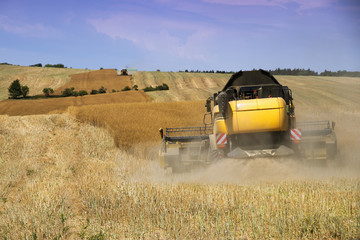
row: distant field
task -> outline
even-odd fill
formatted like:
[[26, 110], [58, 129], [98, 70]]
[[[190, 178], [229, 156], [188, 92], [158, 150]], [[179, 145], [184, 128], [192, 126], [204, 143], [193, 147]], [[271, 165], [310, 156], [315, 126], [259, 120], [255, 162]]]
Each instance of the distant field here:
[[25, 115], [46, 114], [52, 112], [62, 112], [66, 110], [69, 106], [82, 106], [98, 104], [130, 103], [135, 102], [146, 102], [151, 101], [149, 96], [147, 96], [144, 92], [138, 91], [129, 91], [127, 92], [120, 92], [104, 94], [80, 96], [76, 97], [54, 98], [41, 99], [33, 100], [25, 100], [21, 99], [17, 100], [8, 100], [0, 101], [0, 115], [5, 114], [11, 116], [21, 115]]
[[116, 70], [112, 69], [102, 69], [104, 70], [99, 70], [71, 75], [71, 80], [64, 85], [55, 90], [55, 94], [60, 94], [65, 88], [69, 88], [74, 87], [76, 91], [85, 90], [90, 93], [92, 89], [98, 90], [102, 85], [106, 88], [108, 92], [111, 92], [113, 89], [117, 91], [121, 90], [126, 86], [132, 87], [130, 80], [131, 76], [118, 76]]
[[[170, 91], [160, 91], [148, 93], [154, 102], [195, 100], [205, 99], [214, 93], [222, 89], [231, 76], [230, 74], [200, 73], [184, 73], [162, 72], [136, 72], [133, 76], [133, 84], [137, 84], [140, 88], [151, 85], [158, 85], [164, 83], [169, 84]], [[295, 101], [295, 105], [303, 107], [318, 105], [334, 105], [339, 106], [344, 105], [352, 105], [360, 102], [360, 78], [344, 77], [331, 77], [309, 76], [274, 76], [281, 84], [289, 86], [292, 90]]]
[[155, 102], [174, 101], [194, 100], [205, 99], [212, 95], [215, 92], [220, 91], [230, 77], [230, 74], [220, 74], [198, 73], [172, 72], [137, 72], [133, 75], [132, 82], [135, 84], [141, 89], [147, 86], [156, 86], [165, 83], [169, 86], [170, 90], [166, 91], [149, 92], [147, 93]]
[[47, 87], [53, 88], [54, 90], [62, 86], [70, 80], [69, 75], [84, 72], [89, 72], [89, 70], [80, 69], [58, 68], [52, 68], [28, 67], [8, 65], [0, 65], [0, 101], [8, 98], [8, 88], [13, 81], [19, 78], [21, 85], [27, 85], [30, 89], [29, 95], [33, 95], [42, 94], [42, 90]]

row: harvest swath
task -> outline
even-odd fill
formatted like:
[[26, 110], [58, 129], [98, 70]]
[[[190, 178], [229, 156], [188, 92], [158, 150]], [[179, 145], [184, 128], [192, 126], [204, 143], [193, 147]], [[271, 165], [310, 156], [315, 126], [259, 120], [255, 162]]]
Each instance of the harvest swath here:
[[[360, 116], [359, 102], [360, 91], [358, 78], [288, 77], [279, 75], [278, 80], [290, 86], [296, 96], [297, 118], [313, 120], [327, 118], [337, 121], [336, 129], [344, 167], [316, 168], [291, 160], [277, 162], [269, 159], [256, 159], [251, 162], [241, 161], [220, 163], [210, 168], [179, 175], [171, 175], [159, 169], [156, 160], [160, 139], [158, 128], [163, 127], [200, 126], [205, 109], [203, 100], [176, 102], [182, 99], [190, 100], [203, 99], [223, 85], [229, 76], [218, 74], [139, 72], [130, 80], [141, 88], [152, 85], [168, 84], [171, 90], [148, 93], [155, 102], [149, 102], [149, 96], [136, 91], [91, 96], [25, 101], [0, 102], [0, 111], [14, 103], [25, 105], [17, 110], [18, 115], [26, 109], [33, 114], [44, 108], [51, 112], [53, 104], [67, 113], [62, 114], [23, 116], [0, 116], [0, 237], [8, 239], [162, 239], [358, 239], [360, 235], [360, 164], [359, 135], [358, 120]], [[3, 112], [9, 114], [10, 107]], [[161, 102], [168, 100], [175, 102]]]

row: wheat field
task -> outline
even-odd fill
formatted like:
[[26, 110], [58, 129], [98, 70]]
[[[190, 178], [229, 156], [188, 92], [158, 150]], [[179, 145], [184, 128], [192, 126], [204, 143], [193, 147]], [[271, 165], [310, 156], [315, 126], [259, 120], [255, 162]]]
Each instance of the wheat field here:
[[70, 81], [70, 75], [78, 73], [89, 72], [89, 70], [80, 69], [58, 68], [54, 68], [29, 67], [10, 65], [0, 65], [0, 101], [8, 98], [8, 89], [10, 85], [14, 80], [19, 79], [22, 85], [27, 85], [30, 89], [29, 95], [33, 95], [42, 94], [42, 89], [50, 87], [54, 89], [54, 90], [62, 86], [66, 83]]
[[77, 107], [70, 107], [67, 111], [81, 121], [96, 126], [105, 127], [111, 132], [114, 137], [115, 142], [118, 147], [122, 149], [130, 149], [138, 143], [151, 145], [156, 144], [160, 144], [161, 140], [159, 132], [160, 128], [170, 127], [199, 126], [203, 126], [203, 116], [206, 110], [203, 101], [188, 101], [184, 102], [154, 103], [153, 102], [137, 103], [129, 103], [96, 105]]
[[[175, 175], [158, 167], [157, 155], [161, 142], [158, 128], [202, 125], [205, 103], [204, 99], [222, 87], [229, 77], [221, 74], [200, 75], [188, 73], [138, 72], [132, 78], [132, 83], [141, 87], [166, 83], [170, 86], [170, 91], [148, 93], [131, 92], [69, 98], [0, 102], [0, 110], [9, 115], [17, 115], [47, 113], [61, 109], [61, 114], [18, 116], [0, 115], [0, 238], [7, 239], [360, 239], [360, 146], [358, 122], [360, 115], [360, 91], [358, 78], [337, 78], [277, 76], [278, 80], [292, 88], [295, 97], [296, 113], [299, 120], [320, 120], [327, 119], [336, 121], [336, 131], [340, 152], [340, 162], [324, 167], [315, 167], [290, 159], [254, 159], [250, 161], [236, 161], [228, 159], [206, 168]], [[67, 76], [60, 81], [67, 82]], [[14, 102], [19, 104], [16, 110]], [[39, 109], [48, 109], [42, 113]]]
[[116, 69], [104, 69], [100, 70], [74, 74], [70, 75], [71, 80], [65, 84], [55, 90], [54, 94], [58, 94], [60, 95], [62, 91], [66, 88], [70, 88], [74, 87], [76, 91], [82, 90], [86, 90], [89, 94], [93, 89], [97, 90], [102, 86], [106, 88], [109, 93], [113, 90], [118, 91], [122, 90], [126, 86], [132, 87], [131, 80], [130, 82], [131, 76], [118, 76]]
[[[212, 94], [222, 89], [231, 76], [231, 74], [203, 73], [167, 72], [136, 72], [133, 76], [132, 80], [133, 84], [137, 84], [141, 88], [151, 85], [159, 85], [165, 82], [171, 90], [167, 91], [152, 92], [148, 93], [154, 102], [202, 100], [212, 96]], [[292, 89], [293, 94], [295, 101], [295, 105], [315, 106], [318, 105], [334, 105], [339, 106], [352, 104], [353, 105], [360, 102], [360, 78], [352, 77], [334, 77], [312, 76], [274, 76], [282, 85], [285, 85]]]
[[[301, 177], [278, 181], [254, 179], [250, 182], [202, 182], [203, 172], [173, 176], [159, 170], [151, 159], [137, 156], [116, 148], [112, 136], [104, 129], [85, 124], [66, 114], [17, 117], [0, 116], [0, 123], [0, 169], [7, 169], [0, 176], [0, 237], [6, 239], [358, 239], [360, 235], [360, 183], [359, 178], [339, 177]], [[204, 172], [210, 175], [216, 173], [219, 167]]]
[[39, 99], [35, 99], [27, 100], [29, 99], [6, 100], [0, 101], [0, 114], [12, 116], [34, 115], [38, 114], [59, 113], [66, 112], [67, 108], [71, 106], [88, 106], [102, 104], [102, 105], [118, 103], [146, 102], [151, 101], [150, 97], [141, 91], [128, 91], [126, 92], [119, 92], [103, 94], [93, 95], [88, 95], [75, 97], [53, 98]]

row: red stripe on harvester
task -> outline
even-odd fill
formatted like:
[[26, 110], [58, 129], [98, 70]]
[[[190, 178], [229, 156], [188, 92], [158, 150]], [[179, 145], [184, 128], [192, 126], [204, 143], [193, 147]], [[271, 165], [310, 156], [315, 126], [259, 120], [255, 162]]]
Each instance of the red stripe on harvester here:
[[291, 132], [291, 139], [295, 141], [297, 141], [301, 140], [301, 130], [299, 129], [291, 129], [290, 134]]
[[226, 135], [225, 133], [218, 133], [216, 136], [216, 140], [218, 145], [225, 144], [227, 144], [227, 140]]

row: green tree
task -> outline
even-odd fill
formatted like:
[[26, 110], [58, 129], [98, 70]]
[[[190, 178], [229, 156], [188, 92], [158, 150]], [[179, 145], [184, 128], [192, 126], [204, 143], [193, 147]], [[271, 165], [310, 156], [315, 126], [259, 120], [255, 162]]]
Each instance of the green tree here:
[[104, 86], [100, 86], [102, 87], [98, 90], [98, 93], [103, 94], [101, 93], [106, 93], [106, 89], [107, 90]]
[[45, 88], [44, 87], [43, 92], [47, 98], [48, 97], [50, 96], [51, 93], [52, 95], [54, 93], [54, 90], [51, 88]]
[[80, 96], [88, 95], [88, 92], [85, 90], [80, 90], [78, 93], [79, 97]]
[[25, 99], [28, 94], [29, 92], [29, 87], [25, 85], [26, 86], [21, 86], [21, 94], [22, 94]]
[[126, 86], [120, 91], [128, 91], [132, 89], [128, 86]]
[[98, 90], [92, 89], [90, 93], [92, 95], [98, 94]]
[[14, 98], [14, 99], [20, 96], [21, 94], [22, 96], [22, 91], [21, 87], [20, 82], [17, 78], [16, 80], [12, 82], [9, 88], [8, 87], [9, 95], [12, 97], [10, 98]]
[[42, 67], [42, 65], [43, 64], [40, 63], [36, 64], [30, 65], [30, 67]]
[[[62, 96], [65, 97], [71, 96], [75, 96], [74, 87], [70, 88], [66, 88], [63, 92], [62, 90]], [[77, 92], [76, 93], [77, 95]]]

